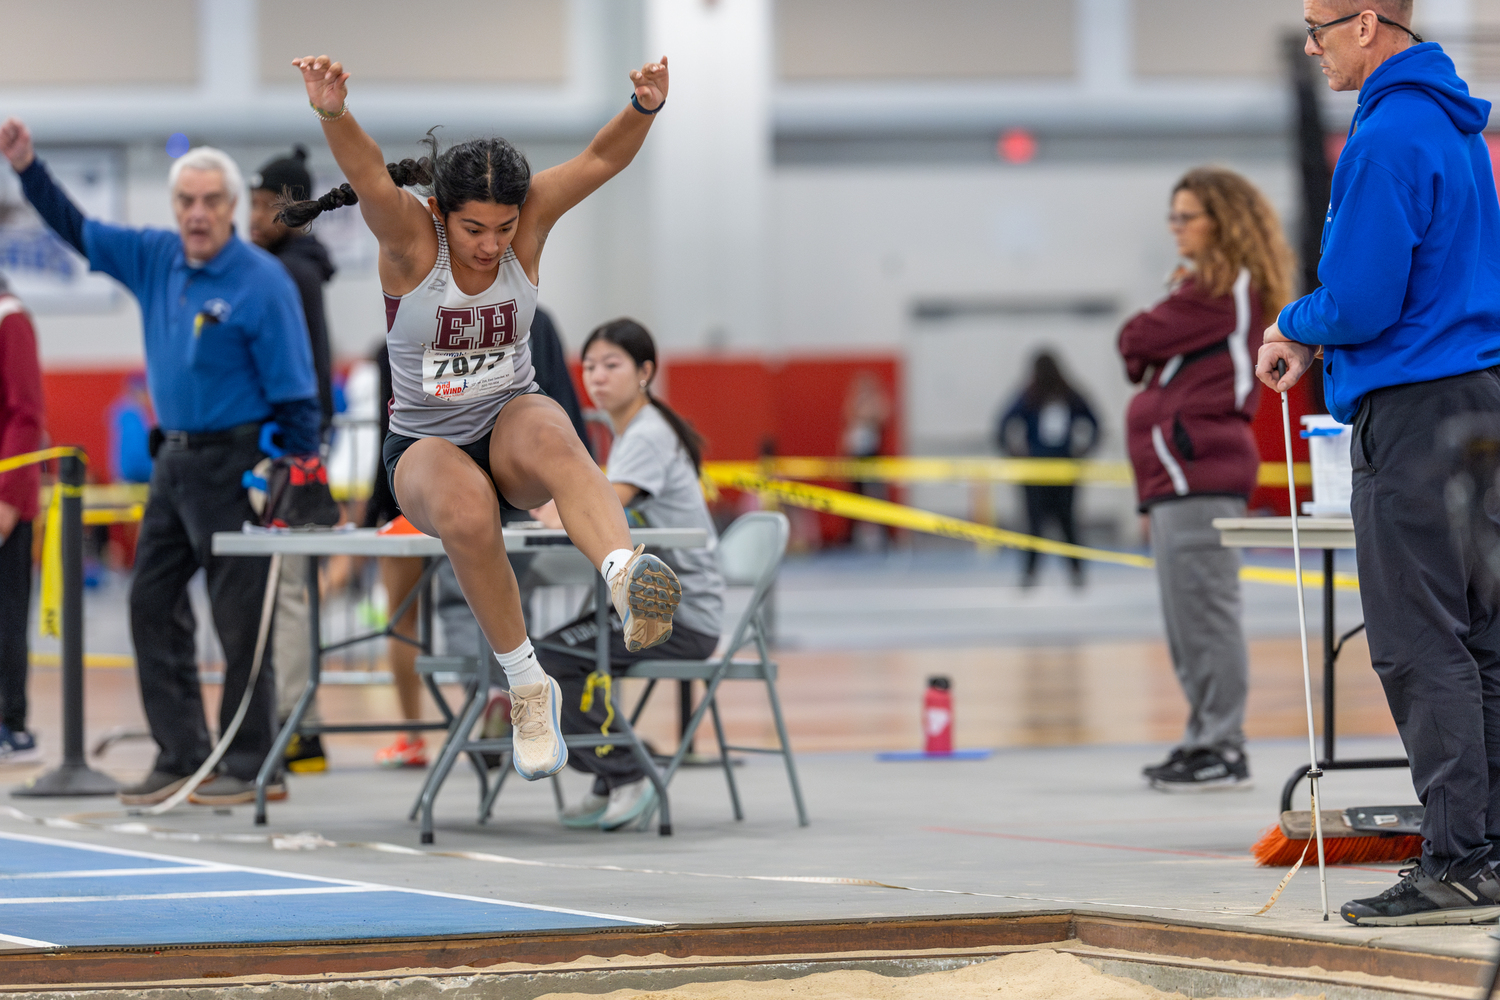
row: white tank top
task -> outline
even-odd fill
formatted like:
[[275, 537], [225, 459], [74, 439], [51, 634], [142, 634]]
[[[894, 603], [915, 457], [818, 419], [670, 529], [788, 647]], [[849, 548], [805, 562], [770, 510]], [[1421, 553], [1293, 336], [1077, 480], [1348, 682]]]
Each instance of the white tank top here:
[[512, 249], [506, 248], [492, 286], [473, 296], [462, 293], [453, 278], [444, 224], [434, 217], [439, 247], [435, 266], [418, 287], [400, 298], [385, 294], [388, 345], [393, 393], [389, 430], [412, 438], [442, 437], [459, 446], [472, 443], [491, 430], [503, 404], [535, 384], [529, 348], [529, 330], [536, 310], [537, 292]]

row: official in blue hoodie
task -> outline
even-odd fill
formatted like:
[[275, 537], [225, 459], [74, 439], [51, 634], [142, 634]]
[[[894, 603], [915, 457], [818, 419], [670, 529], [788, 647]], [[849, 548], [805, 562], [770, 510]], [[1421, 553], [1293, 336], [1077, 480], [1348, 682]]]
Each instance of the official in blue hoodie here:
[[[1443, 501], [1445, 471], [1434, 458], [1437, 428], [1447, 419], [1465, 413], [1500, 413], [1500, 207], [1483, 132], [1491, 104], [1473, 97], [1444, 50], [1409, 31], [1412, 0], [1305, 0], [1309, 54], [1317, 56], [1333, 90], [1359, 90], [1359, 105], [1335, 171], [1319, 272], [1322, 287], [1286, 306], [1266, 335], [1256, 371], [1265, 384], [1282, 392], [1296, 383], [1320, 347], [1324, 356], [1325, 396], [1334, 417], [1352, 424], [1353, 512], [1361, 590], [1371, 654], [1407, 752], [1417, 794], [1425, 807], [1423, 857], [1394, 887], [1375, 897], [1344, 903], [1340, 913], [1353, 924], [1473, 923], [1500, 915], [1500, 886], [1490, 842], [1500, 842], [1500, 776], [1500, 611], [1473, 598], [1481, 560], [1454, 542]], [[1284, 377], [1274, 372], [1278, 359], [1288, 364]]]

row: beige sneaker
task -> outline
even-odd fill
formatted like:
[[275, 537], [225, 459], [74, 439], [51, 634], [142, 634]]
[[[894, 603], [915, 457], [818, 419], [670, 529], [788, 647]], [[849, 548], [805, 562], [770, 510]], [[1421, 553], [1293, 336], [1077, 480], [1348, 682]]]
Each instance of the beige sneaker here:
[[633, 652], [652, 647], [668, 639], [672, 632], [672, 618], [681, 596], [681, 586], [673, 570], [658, 557], [644, 553], [644, 545], [636, 547], [631, 558], [610, 580], [612, 603], [623, 624], [624, 641], [627, 649]]
[[549, 676], [545, 682], [511, 687], [511, 720], [513, 728], [513, 761], [516, 771], [527, 780], [535, 780], [558, 773], [567, 763], [568, 755], [566, 747], [560, 737], [560, 691], [555, 681]]

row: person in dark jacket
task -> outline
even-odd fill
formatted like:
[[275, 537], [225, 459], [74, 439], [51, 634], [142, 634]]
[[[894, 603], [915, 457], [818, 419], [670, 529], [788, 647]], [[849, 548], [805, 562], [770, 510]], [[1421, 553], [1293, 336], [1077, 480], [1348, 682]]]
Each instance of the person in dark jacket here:
[[1282, 392], [1294, 385], [1322, 348], [1325, 398], [1334, 417], [1351, 424], [1352, 511], [1370, 653], [1405, 748], [1416, 793], [1424, 806], [1422, 856], [1394, 885], [1376, 896], [1344, 902], [1340, 915], [1354, 924], [1396, 925], [1485, 922], [1500, 913], [1500, 634], [1500, 612], [1484, 597], [1484, 554], [1456, 540], [1445, 511], [1446, 470], [1434, 457], [1443, 423], [1456, 419], [1493, 419], [1500, 411], [1500, 208], [1485, 135], [1492, 104], [1472, 96], [1442, 47], [1411, 35], [1411, 0], [1369, 0], [1355, 13], [1327, 0], [1305, 0], [1310, 55], [1317, 56], [1333, 91], [1358, 91], [1358, 107], [1336, 167], [1318, 274], [1322, 287], [1286, 306], [1267, 331], [1256, 372], [1267, 386]]
[[[274, 255], [286, 269], [299, 291], [308, 332], [319, 399], [321, 436], [326, 445], [330, 439], [334, 409], [331, 375], [331, 355], [322, 288], [337, 272], [324, 245], [310, 233], [293, 230], [275, 219], [281, 199], [304, 200], [312, 189], [312, 179], [306, 165], [307, 151], [299, 144], [290, 156], [269, 161], [251, 178], [250, 233], [252, 242]], [[311, 662], [308, 602], [306, 591], [308, 556], [283, 556], [280, 570], [272, 650], [277, 667], [277, 719], [284, 724], [307, 685]], [[297, 736], [289, 743], [286, 753], [287, 767], [297, 773], [326, 770], [326, 757], [319, 735]], [[318, 725], [320, 716], [315, 699], [303, 719], [308, 725]]]
[[331, 354], [322, 289], [337, 272], [325, 246], [312, 234], [291, 229], [277, 220], [278, 202], [284, 197], [302, 200], [312, 188], [311, 176], [306, 166], [307, 150], [298, 144], [291, 156], [268, 161], [251, 180], [250, 233], [252, 241], [278, 258], [291, 276], [302, 299], [314, 364], [323, 431], [326, 438], [335, 411], [331, 375]]
[[1191, 707], [1184, 737], [1165, 762], [1142, 771], [1153, 787], [1166, 792], [1248, 787], [1250, 779], [1243, 729], [1249, 661], [1241, 621], [1238, 553], [1220, 545], [1213, 519], [1245, 516], [1248, 497], [1256, 484], [1260, 459], [1250, 425], [1260, 400], [1253, 359], [1260, 346], [1262, 316], [1273, 314], [1291, 298], [1292, 258], [1273, 207], [1253, 185], [1228, 169], [1204, 168], [1188, 172], [1174, 188], [1168, 221], [1185, 264], [1173, 272], [1169, 297], [1125, 323], [1118, 342], [1130, 382], [1143, 385], [1127, 411], [1128, 444], [1142, 513], [1147, 513], [1173, 667]]
[[[1076, 459], [1084, 457], [1096, 447], [1099, 437], [1098, 421], [1083, 396], [1067, 382], [1054, 355], [1044, 350], [1034, 358], [1032, 378], [997, 424], [997, 442], [1002, 452], [1013, 457]], [[1027, 485], [1023, 487], [1030, 534], [1042, 537], [1049, 522], [1056, 522], [1066, 543], [1078, 545], [1074, 507], [1075, 485]], [[1035, 550], [1027, 550], [1022, 587], [1034, 586], [1039, 555]], [[1084, 582], [1084, 562], [1075, 557], [1071, 561], [1072, 584], [1081, 587]]]

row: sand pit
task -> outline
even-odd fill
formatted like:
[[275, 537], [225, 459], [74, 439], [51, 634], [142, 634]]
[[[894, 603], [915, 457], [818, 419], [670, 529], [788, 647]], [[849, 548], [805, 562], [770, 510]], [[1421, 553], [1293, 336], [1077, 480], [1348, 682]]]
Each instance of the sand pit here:
[[[1102, 974], [1072, 955], [1040, 950], [1008, 955], [955, 970], [892, 978], [865, 971], [845, 970], [813, 974], [797, 979], [686, 984], [662, 991], [620, 990], [604, 994], [548, 993], [536, 1000], [757, 1000], [795, 996], [804, 1000], [965, 1000], [998, 997], [1019, 1000], [1189, 1000], [1183, 994], [1165, 992], [1127, 978]], [[1304, 994], [1288, 994], [1281, 1000], [1314, 1000]]]

